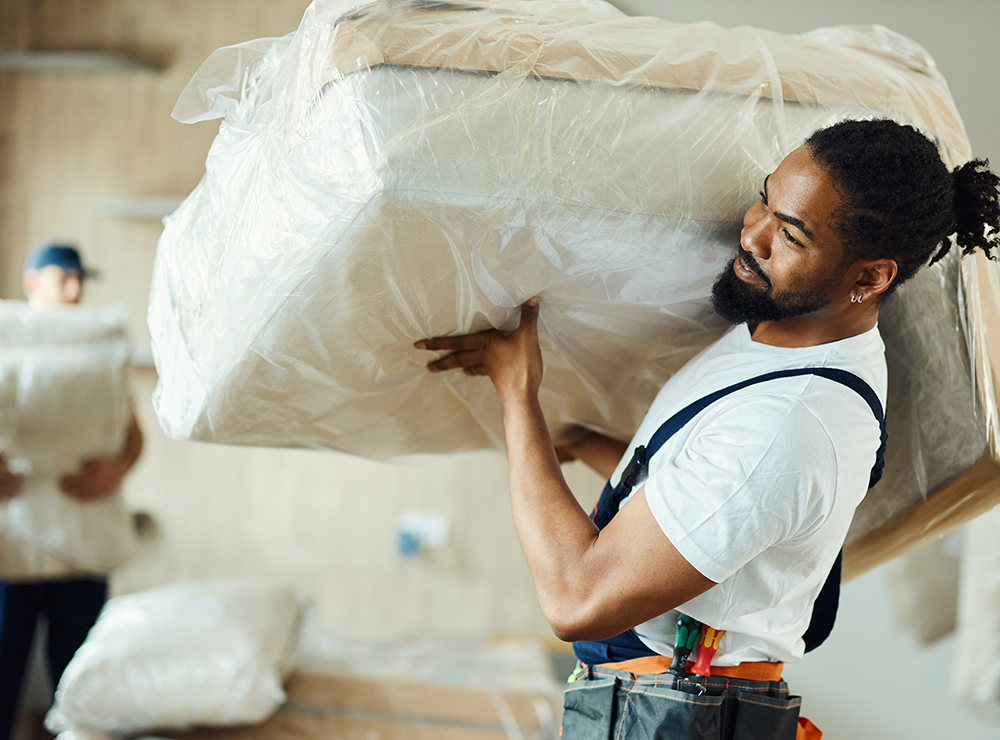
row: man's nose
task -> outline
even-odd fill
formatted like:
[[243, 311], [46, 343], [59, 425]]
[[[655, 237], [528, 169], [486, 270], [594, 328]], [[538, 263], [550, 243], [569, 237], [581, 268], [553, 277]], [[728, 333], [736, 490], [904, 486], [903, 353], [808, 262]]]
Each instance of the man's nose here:
[[757, 219], [750, 223], [745, 223], [741, 233], [741, 247], [746, 251], [761, 259], [765, 259], [769, 256], [770, 244], [768, 237], [767, 218]]
[[64, 291], [65, 295], [68, 300], [77, 300], [81, 293], [82, 288], [81, 279], [74, 277], [67, 279], [64, 285]]

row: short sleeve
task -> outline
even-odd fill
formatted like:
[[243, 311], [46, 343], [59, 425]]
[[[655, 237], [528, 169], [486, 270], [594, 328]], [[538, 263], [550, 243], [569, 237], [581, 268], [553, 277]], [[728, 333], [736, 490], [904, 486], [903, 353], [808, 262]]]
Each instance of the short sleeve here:
[[827, 498], [836, 488], [838, 469], [834, 444], [819, 418], [796, 398], [760, 396], [716, 404], [678, 437], [652, 460], [644, 494], [655, 519], [675, 548], [694, 568], [713, 581], [720, 583], [767, 548], [803, 537], [822, 523], [833, 504]]

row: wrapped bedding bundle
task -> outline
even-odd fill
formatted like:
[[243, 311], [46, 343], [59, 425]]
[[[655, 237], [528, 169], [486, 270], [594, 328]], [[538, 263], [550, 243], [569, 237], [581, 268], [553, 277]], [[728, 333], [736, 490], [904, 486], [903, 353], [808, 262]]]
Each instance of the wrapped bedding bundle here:
[[263, 581], [248, 579], [181, 582], [110, 599], [64, 672], [55, 693], [56, 701], [45, 720], [51, 732], [87, 731], [111, 733], [119, 737], [152, 730], [185, 728], [194, 725], [238, 725], [262, 722], [284, 702], [283, 681], [291, 666], [298, 635], [300, 607], [292, 588]]
[[0, 301], [0, 451], [10, 469], [25, 476], [22, 492], [0, 505], [0, 577], [7, 579], [57, 577], [80, 573], [104, 574], [127, 558], [133, 545], [131, 522], [120, 490], [99, 501], [80, 502], [65, 495], [59, 487], [59, 477], [76, 472], [84, 459], [119, 455], [125, 443], [130, 413], [127, 374], [130, 347], [127, 335], [128, 317], [122, 307], [64, 307], [42, 313], [33, 311], [25, 302]]
[[[912, 123], [933, 137], [950, 167], [970, 158], [969, 144], [945, 83], [930, 57], [916, 44], [883, 28], [829, 28], [798, 36], [629, 17], [598, 0], [355, 3], [316, 0], [293, 35], [220, 49], [207, 60], [179, 99], [173, 115], [185, 123], [224, 116], [201, 183], [166, 222], [157, 255], [148, 317], [160, 379], [154, 401], [162, 427], [173, 437], [245, 445], [325, 447], [380, 460], [504, 447], [500, 409], [488, 382], [459, 374], [429, 375], [414, 340], [516, 324], [519, 303], [541, 296], [541, 341], [547, 370], [539, 399], [556, 438], [576, 423], [627, 440], [665, 379], [725, 330], [707, 299], [713, 279], [735, 253], [741, 219], [767, 174], [814, 130], [847, 117], [889, 117]], [[950, 257], [901, 290], [886, 307], [882, 326], [889, 347], [891, 458], [877, 497], [859, 516], [864, 532], [968, 467], [986, 445], [965, 337], [958, 261]]]

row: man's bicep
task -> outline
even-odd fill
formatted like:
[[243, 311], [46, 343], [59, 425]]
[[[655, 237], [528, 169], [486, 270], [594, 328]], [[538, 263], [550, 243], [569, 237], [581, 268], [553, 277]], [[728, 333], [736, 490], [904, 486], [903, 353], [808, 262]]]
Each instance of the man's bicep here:
[[585, 622], [581, 624], [578, 639], [603, 639], [624, 631], [677, 607], [711, 588], [715, 583], [703, 575], [680, 554], [660, 528], [648, 507], [644, 491], [641, 487], [601, 532], [588, 554], [589, 569], [594, 575]]

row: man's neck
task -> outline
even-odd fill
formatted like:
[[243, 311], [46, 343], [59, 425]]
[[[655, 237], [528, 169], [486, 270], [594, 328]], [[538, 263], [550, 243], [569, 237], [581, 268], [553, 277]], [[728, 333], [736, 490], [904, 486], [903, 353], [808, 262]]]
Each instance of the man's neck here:
[[845, 314], [841, 312], [836, 316], [823, 316], [809, 315], [770, 322], [763, 322], [748, 326], [752, 341], [776, 347], [795, 348], [818, 346], [845, 339], [865, 333], [876, 326], [878, 317], [878, 309], [874, 308], [863, 311], [859, 310], [853, 314]]

